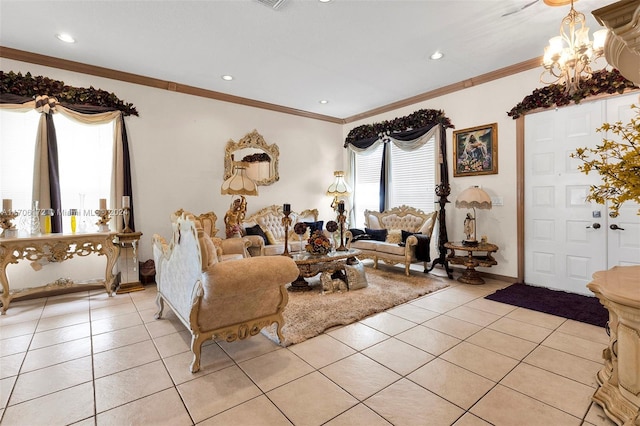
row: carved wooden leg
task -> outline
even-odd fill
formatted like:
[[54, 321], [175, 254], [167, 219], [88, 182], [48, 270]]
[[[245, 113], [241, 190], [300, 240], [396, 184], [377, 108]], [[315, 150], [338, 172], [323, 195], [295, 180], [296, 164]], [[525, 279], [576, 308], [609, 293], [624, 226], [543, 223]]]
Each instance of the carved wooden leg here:
[[156, 299], [156, 305], [158, 306], [158, 310], [154, 316], [155, 319], [160, 319], [162, 316], [163, 311], [164, 307], [164, 301], [160, 294], [157, 294]]
[[198, 334], [192, 335], [191, 350], [193, 354], [193, 359], [190, 368], [192, 373], [198, 372], [200, 368], [201, 348], [202, 344], [206, 339], [202, 335]]
[[282, 332], [282, 330], [281, 321], [277, 321], [275, 322], [276, 328], [276, 333], [281, 346], [284, 346], [284, 338]]
[[376, 256], [375, 255], [373, 259], [374, 261], [374, 266], [373, 264], [374, 269], [377, 269], [378, 267], [378, 257]]
[[405, 274], [406, 276], [410, 276], [410, 263], [405, 263]]

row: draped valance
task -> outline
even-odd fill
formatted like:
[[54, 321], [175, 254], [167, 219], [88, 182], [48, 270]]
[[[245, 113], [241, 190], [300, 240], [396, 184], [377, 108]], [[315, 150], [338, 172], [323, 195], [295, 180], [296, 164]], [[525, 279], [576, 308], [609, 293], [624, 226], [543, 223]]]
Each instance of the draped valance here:
[[377, 141], [392, 138], [399, 141], [407, 141], [416, 140], [428, 132], [435, 126], [439, 124], [445, 128], [453, 128], [450, 119], [444, 115], [443, 111], [430, 109], [422, 109], [406, 116], [371, 124], [358, 126], [350, 131], [345, 141], [344, 148], [350, 147], [356, 151], [361, 151], [367, 149], [376, 143]]
[[138, 112], [133, 104], [124, 102], [114, 94], [100, 89], [75, 87], [66, 85], [63, 81], [55, 80], [42, 76], [33, 76], [29, 73], [24, 74], [0, 71], [0, 103], [22, 104], [34, 99], [38, 96], [47, 96], [56, 99], [63, 106], [78, 112], [91, 113], [117, 110], [122, 112], [125, 116], [132, 115], [139, 116]]
[[[29, 72], [24, 76], [12, 72], [6, 73], [0, 71], [0, 109], [22, 112], [34, 109], [41, 114], [35, 145], [34, 172], [32, 199], [38, 201], [41, 208], [53, 209], [52, 232], [62, 232], [62, 210], [60, 192], [57, 140], [52, 115], [59, 113], [84, 124], [114, 123], [113, 163], [110, 201], [109, 205], [113, 208], [121, 208], [121, 199], [125, 194], [131, 199], [130, 228], [135, 230], [131, 170], [128, 141], [124, 118], [125, 115], [139, 115], [133, 104], [127, 104], [117, 98], [114, 94], [92, 88], [88, 89], [67, 86], [62, 82], [43, 77], [32, 77]], [[115, 221], [115, 229], [122, 229], [120, 221]]]

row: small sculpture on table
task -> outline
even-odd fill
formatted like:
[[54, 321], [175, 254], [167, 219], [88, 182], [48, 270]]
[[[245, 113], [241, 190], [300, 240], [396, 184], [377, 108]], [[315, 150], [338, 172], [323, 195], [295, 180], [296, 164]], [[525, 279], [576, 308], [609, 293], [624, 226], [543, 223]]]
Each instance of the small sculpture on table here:
[[3, 202], [3, 209], [0, 213], [0, 227], [2, 230], [0, 236], [7, 238], [16, 235], [16, 227], [11, 221], [18, 216], [18, 213], [12, 210], [12, 200], [4, 199]]
[[468, 212], [464, 221], [464, 231], [466, 238], [463, 242], [464, 245], [473, 246], [477, 246], [478, 243], [475, 237], [475, 218], [471, 216]]
[[224, 220], [226, 231], [226, 237], [229, 238], [240, 236], [241, 225], [245, 217], [247, 204], [246, 199], [242, 194], [239, 198], [234, 199], [229, 209], [224, 216]]
[[99, 209], [94, 212], [99, 218], [98, 222], [95, 224], [98, 225], [98, 232], [109, 232], [109, 228], [110, 214], [109, 210], [107, 210], [106, 205], [106, 199], [100, 199], [99, 201], [100, 205]]

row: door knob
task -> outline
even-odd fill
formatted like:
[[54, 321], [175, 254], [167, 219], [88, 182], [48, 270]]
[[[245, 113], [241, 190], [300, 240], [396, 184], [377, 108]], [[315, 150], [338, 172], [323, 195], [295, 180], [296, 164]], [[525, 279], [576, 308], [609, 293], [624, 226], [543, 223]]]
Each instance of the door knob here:
[[612, 224], [608, 227], [612, 230], [624, 230], [624, 228], [621, 228], [615, 224]]
[[598, 229], [602, 226], [598, 223], [593, 223], [593, 224], [586, 227], [587, 228], [591, 228]]

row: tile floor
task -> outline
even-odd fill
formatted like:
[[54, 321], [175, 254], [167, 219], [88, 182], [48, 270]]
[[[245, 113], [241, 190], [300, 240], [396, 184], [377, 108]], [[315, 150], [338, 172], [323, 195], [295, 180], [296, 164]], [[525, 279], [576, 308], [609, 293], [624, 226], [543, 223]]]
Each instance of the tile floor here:
[[332, 329], [315, 338], [287, 348], [280, 347], [261, 335], [239, 343], [209, 342], [203, 349], [202, 370], [194, 375], [188, 372], [190, 335], [171, 312], [162, 320], [154, 320], [155, 289], [148, 285], [145, 291], [108, 297], [102, 290], [11, 303], [8, 313], [0, 318], [0, 412], [2, 425], [284, 425], [534, 425], [613, 425], [590, 399], [596, 387], [595, 375], [601, 365], [601, 352], [608, 341], [604, 329], [483, 299], [484, 296], [508, 284], [491, 280], [482, 286], [470, 286], [451, 281], [450, 287], [344, 327]]

